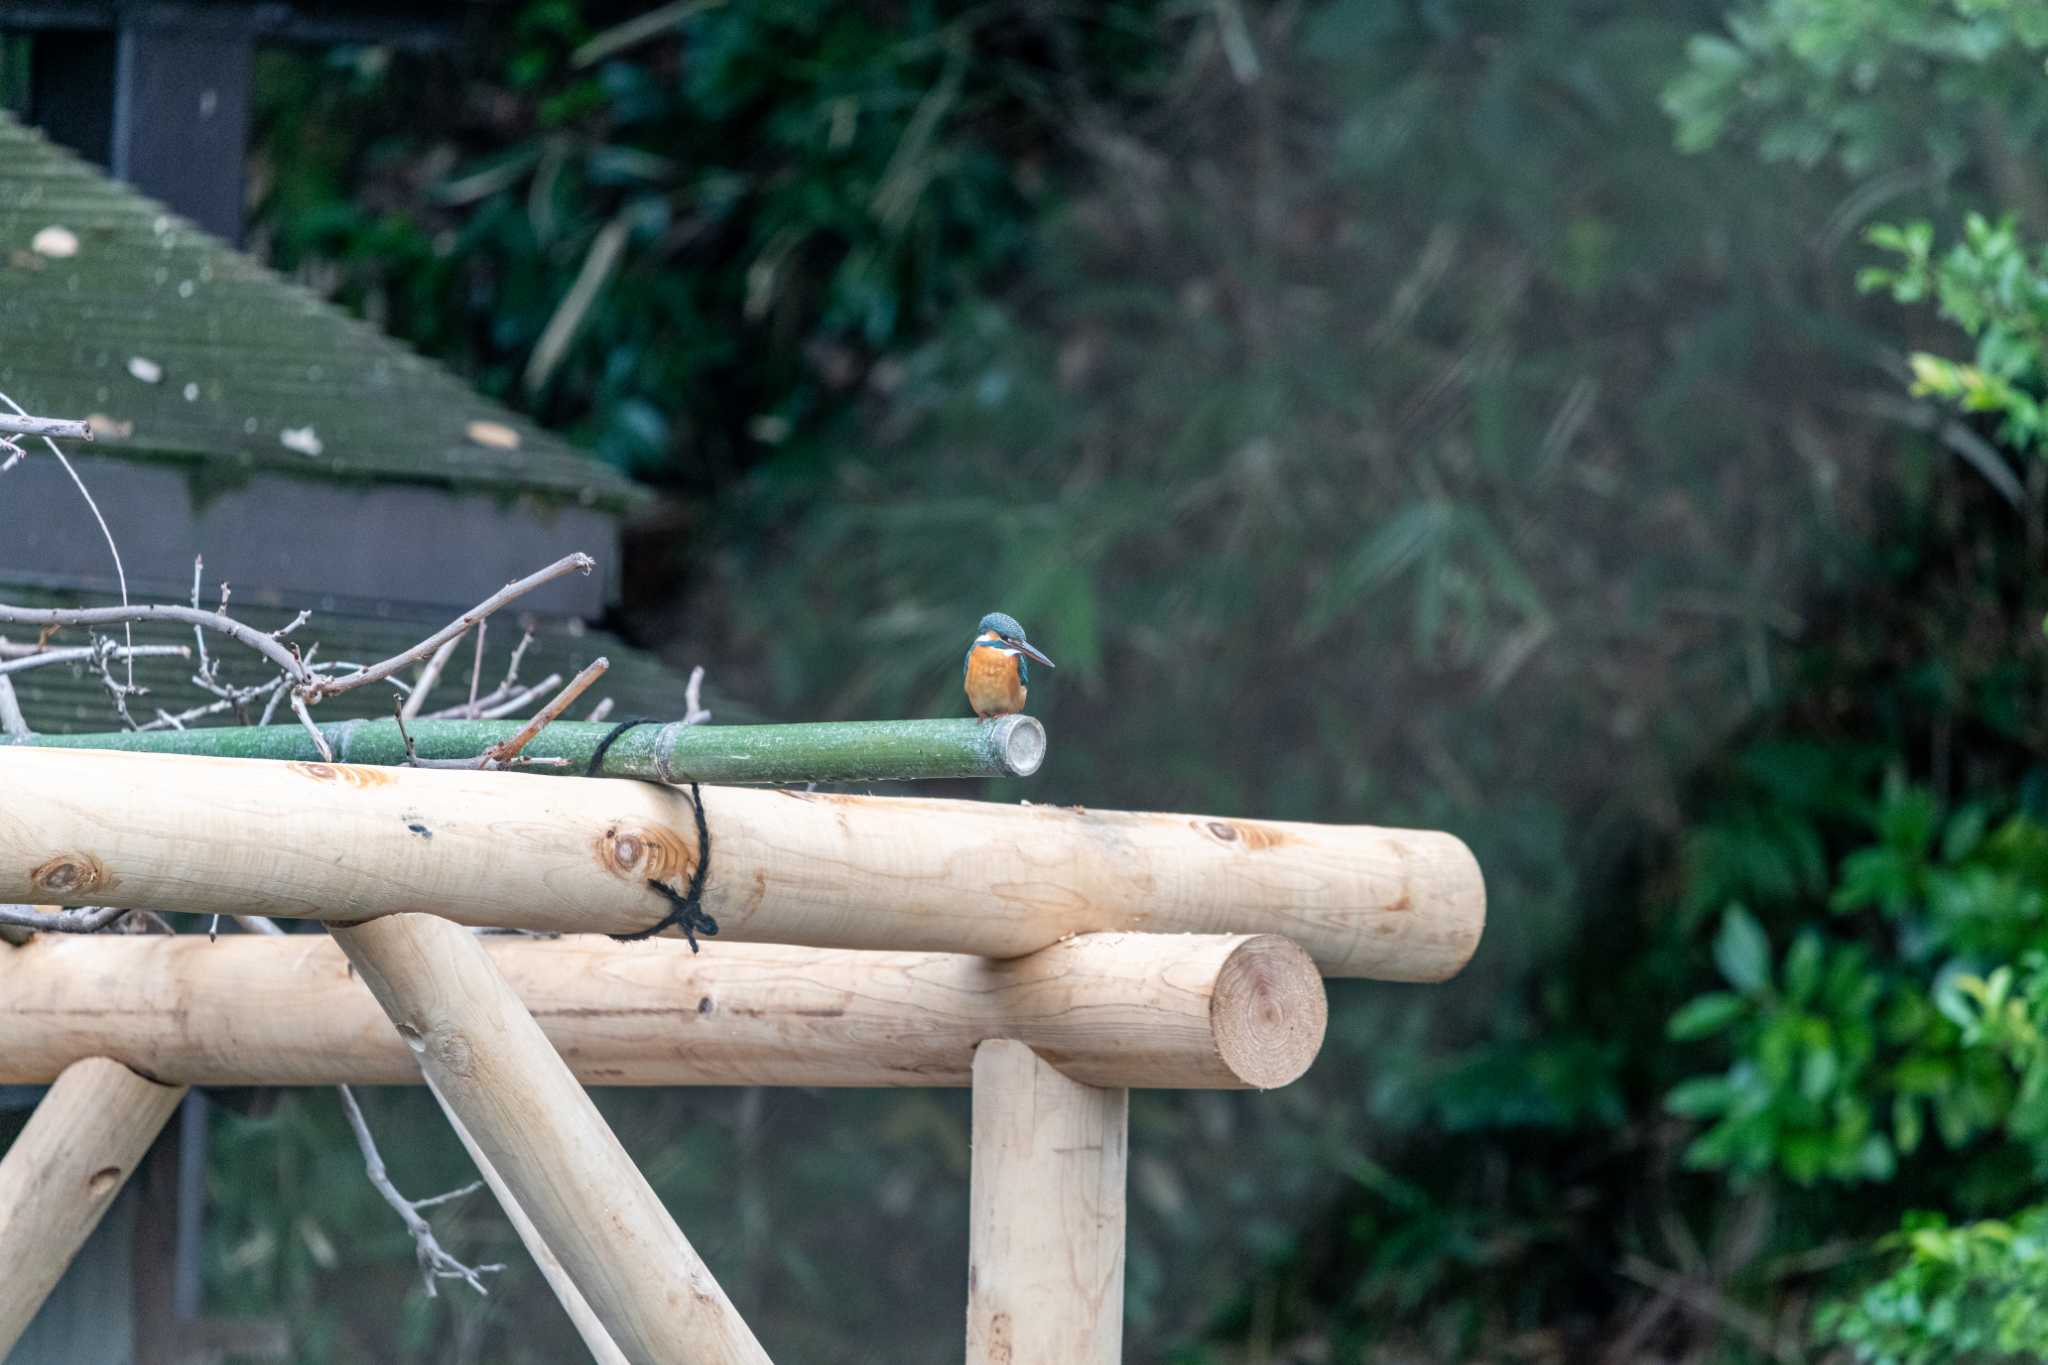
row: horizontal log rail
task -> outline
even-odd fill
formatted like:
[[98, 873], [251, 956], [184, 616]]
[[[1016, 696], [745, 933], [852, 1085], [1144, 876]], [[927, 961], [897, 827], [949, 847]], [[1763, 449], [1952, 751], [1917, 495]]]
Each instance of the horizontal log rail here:
[[[584, 776], [607, 736], [597, 775], [677, 783], [790, 784], [1026, 776], [1038, 771], [1047, 750], [1046, 731], [1037, 719], [1020, 715], [988, 722], [954, 719], [717, 726], [655, 721], [620, 730], [612, 723], [554, 721], [522, 748], [526, 758], [562, 760], [560, 765], [533, 765], [527, 772]], [[317, 726], [339, 763], [392, 767], [406, 762], [405, 735], [410, 737], [421, 760], [471, 759], [514, 736], [523, 726], [518, 720], [416, 720], [404, 727], [388, 719], [335, 721]], [[309, 731], [299, 724], [37, 736], [26, 742], [35, 746], [313, 762], [322, 760]]]
[[[994, 1037], [1023, 1041], [1074, 1080], [1103, 1087], [1270, 1088], [1296, 1080], [1318, 1052], [1327, 1018], [1323, 985], [1306, 953], [1276, 936], [1088, 935], [1006, 963], [952, 954], [869, 952], [726, 943], [698, 956], [677, 939], [623, 944], [590, 935], [553, 940], [483, 937], [484, 950], [580, 1081], [594, 1085], [968, 1086], [977, 1043]], [[77, 1059], [107, 1055], [159, 1080], [208, 1085], [418, 1084], [419, 1064], [328, 936], [44, 936], [0, 954], [0, 1083], [44, 1083]]]
[[[1486, 910], [1483, 878], [1467, 847], [1448, 833], [716, 786], [701, 792], [711, 844], [701, 901], [727, 940], [1019, 957], [1081, 932], [1278, 933], [1302, 945], [1325, 975], [1431, 982], [1456, 974], [1477, 947]], [[688, 791], [643, 781], [542, 781], [520, 774], [0, 746], [0, 903], [107, 905], [204, 914], [224, 910], [345, 923], [416, 910], [471, 924], [622, 935], [655, 927], [698, 870], [697, 814]]]

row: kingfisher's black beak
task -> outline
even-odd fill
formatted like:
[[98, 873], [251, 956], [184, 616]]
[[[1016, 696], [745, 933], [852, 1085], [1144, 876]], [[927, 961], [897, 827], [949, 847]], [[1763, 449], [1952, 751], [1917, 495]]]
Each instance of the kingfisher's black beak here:
[[1032, 660], [1040, 663], [1049, 668], [1056, 668], [1055, 664], [1044, 654], [1025, 640], [1020, 638], [1005, 637], [1005, 642]]

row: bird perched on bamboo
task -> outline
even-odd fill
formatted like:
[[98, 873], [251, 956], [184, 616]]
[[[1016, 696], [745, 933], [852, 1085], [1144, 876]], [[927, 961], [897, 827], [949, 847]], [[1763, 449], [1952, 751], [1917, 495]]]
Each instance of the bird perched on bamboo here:
[[978, 636], [969, 644], [964, 663], [964, 689], [976, 716], [985, 719], [1020, 713], [1024, 708], [1028, 690], [1028, 658], [1053, 669], [1053, 661], [1027, 641], [1024, 629], [1014, 618], [996, 611], [981, 619]]

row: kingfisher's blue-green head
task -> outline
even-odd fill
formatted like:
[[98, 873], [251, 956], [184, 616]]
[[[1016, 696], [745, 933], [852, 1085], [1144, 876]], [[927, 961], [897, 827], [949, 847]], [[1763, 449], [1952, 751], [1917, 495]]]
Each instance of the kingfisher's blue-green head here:
[[1014, 651], [1049, 668], [1056, 667], [1048, 657], [1028, 642], [1024, 629], [1015, 618], [1000, 612], [992, 612], [982, 617], [975, 645]]

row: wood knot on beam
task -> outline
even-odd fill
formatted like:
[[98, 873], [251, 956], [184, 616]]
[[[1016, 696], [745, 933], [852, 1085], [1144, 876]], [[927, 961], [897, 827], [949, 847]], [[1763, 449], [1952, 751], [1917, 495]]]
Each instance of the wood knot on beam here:
[[118, 885], [118, 879], [98, 857], [90, 853], [75, 851], [58, 854], [34, 868], [30, 874], [30, 887], [58, 898], [73, 899], [86, 897]]
[[686, 879], [694, 868], [697, 857], [693, 845], [680, 831], [660, 825], [640, 826], [618, 824], [607, 828], [596, 840], [594, 850], [597, 861], [611, 875], [636, 882]]

